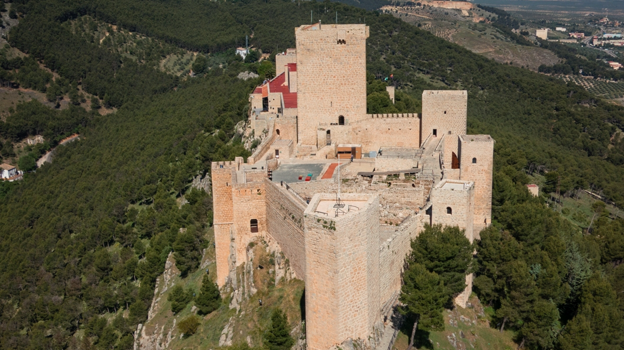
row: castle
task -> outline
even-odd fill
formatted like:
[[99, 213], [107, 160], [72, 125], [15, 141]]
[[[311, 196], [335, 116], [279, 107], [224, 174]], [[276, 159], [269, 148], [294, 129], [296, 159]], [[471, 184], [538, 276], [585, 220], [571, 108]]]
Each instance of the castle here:
[[[276, 56], [276, 77], [256, 88], [250, 96], [249, 134], [265, 137], [246, 163], [239, 157], [233, 162], [212, 162], [215, 238], [218, 286], [224, 286], [246, 258], [248, 244], [259, 237], [277, 242], [295, 275], [305, 282], [306, 341], [309, 349], [328, 349], [348, 339], [371, 340], [398, 302], [405, 259], [411, 250], [410, 243], [427, 225], [436, 224], [459, 226], [470, 241], [478, 237], [480, 231], [490, 225], [494, 140], [488, 135], [466, 135], [467, 91], [423, 91], [421, 114], [366, 114], [366, 42], [370, 29], [363, 24], [325, 25], [318, 23], [296, 28], [296, 47]], [[472, 288], [472, 275], [467, 277], [467, 289], [454, 301], [464, 307]]]

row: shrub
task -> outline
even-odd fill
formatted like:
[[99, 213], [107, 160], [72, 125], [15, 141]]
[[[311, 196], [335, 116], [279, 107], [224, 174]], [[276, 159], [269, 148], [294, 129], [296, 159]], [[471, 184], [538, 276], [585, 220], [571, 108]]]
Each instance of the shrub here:
[[190, 315], [178, 323], [178, 330], [186, 336], [189, 336], [195, 333], [200, 324], [200, 318], [194, 315]]

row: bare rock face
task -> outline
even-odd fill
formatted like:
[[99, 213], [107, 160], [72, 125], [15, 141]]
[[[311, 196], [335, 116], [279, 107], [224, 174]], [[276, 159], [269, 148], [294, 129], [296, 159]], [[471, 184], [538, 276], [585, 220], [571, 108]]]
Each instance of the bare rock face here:
[[258, 74], [251, 72], [247, 71], [245, 72], [240, 72], [238, 76], [237, 75], [238, 79], [245, 80], [257, 78], [260, 76]]
[[165, 303], [162, 297], [165, 292], [174, 285], [174, 278], [181, 273], [175, 265], [175, 261], [172, 251], [168, 257], [165, 265], [165, 269], [163, 273], [156, 281], [154, 297], [148, 313], [148, 318], [145, 325], [139, 324], [134, 334], [134, 350], [162, 350], [168, 348], [173, 338], [173, 332], [175, 331], [176, 319], [174, 319], [172, 327], [166, 331], [165, 324], [160, 325], [156, 324], [148, 328], [147, 325], [153, 320], [154, 316], [161, 311]]
[[210, 177], [207, 173], [206, 176], [202, 177], [199, 175], [194, 178], [191, 185], [192, 188], [201, 189], [203, 189], [206, 193], [211, 194], [211, 179]]

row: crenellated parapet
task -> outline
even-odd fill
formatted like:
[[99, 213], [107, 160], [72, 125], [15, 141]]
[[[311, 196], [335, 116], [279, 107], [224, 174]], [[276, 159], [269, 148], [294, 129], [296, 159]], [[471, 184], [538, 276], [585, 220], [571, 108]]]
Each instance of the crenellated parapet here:
[[382, 113], [380, 114], [368, 114], [366, 115], [367, 119], [387, 119], [406, 118], [420, 118], [420, 114], [418, 113]]

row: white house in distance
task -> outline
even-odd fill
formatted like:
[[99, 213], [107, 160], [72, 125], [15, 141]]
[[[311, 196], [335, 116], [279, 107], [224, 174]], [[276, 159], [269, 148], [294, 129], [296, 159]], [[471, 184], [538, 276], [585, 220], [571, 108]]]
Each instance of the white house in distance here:
[[238, 55], [242, 57], [244, 60], [246, 57], [246, 56], [248, 53], [246, 49], [242, 47], [238, 47], [236, 50], [236, 55]]
[[562, 32], [566, 32], [568, 30], [564, 27], [556, 27], [556, 31]]
[[0, 178], [3, 180], [8, 181], [13, 181], [19, 178], [19, 177], [22, 173], [23, 172], [17, 170], [15, 166], [10, 165], [6, 163], [2, 163], [4, 164], [0, 164], [0, 168], [1, 174]]

